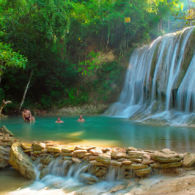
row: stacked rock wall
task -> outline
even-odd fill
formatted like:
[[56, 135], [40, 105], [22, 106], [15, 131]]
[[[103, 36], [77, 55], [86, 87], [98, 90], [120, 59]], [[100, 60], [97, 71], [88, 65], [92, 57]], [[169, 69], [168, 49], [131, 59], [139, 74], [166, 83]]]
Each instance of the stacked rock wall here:
[[89, 173], [95, 176], [100, 179], [105, 179], [108, 173], [110, 168], [112, 168], [120, 170], [120, 177], [126, 178], [130, 178], [134, 176], [139, 177], [144, 177], [151, 174], [154, 170], [173, 170], [179, 168], [183, 168], [190, 167], [195, 168], [195, 155], [190, 153], [186, 154], [180, 154], [175, 152], [168, 149], [164, 149], [160, 151], [144, 150], [140, 150], [132, 147], [126, 148], [109, 148], [91, 147], [73, 146], [53, 145], [50, 143], [37, 143], [27, 144], [23, 143], [19, 145], [23, 150], [24, 154], [28, 155], [30, 159], [36, 162], [39, 161], [40, 176], [42, 177], [49, 173], [49, 166], [53, 160], [59, 159], [58, 166], [62, 166], [64, 162], [66, 162], [66, 166], [64, 171], [64, 175], [72, 165], [79, 164], [83, 164], [88, 165], [84, 173]]
[[[115, 170], [116, 177], [124, 178], [141, 177], [145, 177], [160, 170], [161, 172], [166, 171], [168, 172], [179, 169], [195, 169], [195, 154], [189, 153], [182, 154], [174, 152], [169, 149], [164, 149], [160, 151], [145, 150], [137, 149], [133, 147], [124, 148], [114, 147], [110, 148], [90, 146], [78, 146], [56, 145], [51, 142], [47, 142], [37, 143], [39, 142], [27, 143], [17, 142], [13, 135], [6, 127], [0, 128], [0, 169], [10, 165], [17, 170], [20, 174], [29, 179], [34, 179], [39, 176], [40, 178], [43, 177], [52, 171], [51, 169], [58, 169], [61, 175], [71, 174], [70, 171], [72, 167], [77, 168], [81, 168], [81, 177], [86, 180], [88, 179], [88, 183], [98, 181], [106, 178], [111, 170]], [[36, 165], [38, 162], [38, 169]]]

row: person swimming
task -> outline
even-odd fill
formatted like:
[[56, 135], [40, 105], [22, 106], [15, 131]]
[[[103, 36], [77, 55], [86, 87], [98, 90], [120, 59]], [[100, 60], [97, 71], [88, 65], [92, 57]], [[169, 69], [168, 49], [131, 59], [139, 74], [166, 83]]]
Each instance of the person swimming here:
[[63, 123], [65, 122], [61, 120], [59, 116], [56, 122], [57, 123]]
[[25, 122], [34, 122], [35, 120], [35, 119], [32, 115], [30, 110], [26, 109], [25, 108], [22, 112], [22, 116]]
[[85, 120], [81, 114], [77, 121], [80, 122], [85, 122]]

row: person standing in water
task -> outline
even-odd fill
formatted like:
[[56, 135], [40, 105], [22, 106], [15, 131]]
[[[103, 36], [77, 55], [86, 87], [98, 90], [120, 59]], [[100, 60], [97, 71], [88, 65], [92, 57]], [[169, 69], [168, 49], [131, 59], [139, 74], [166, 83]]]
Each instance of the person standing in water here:
[[81, 114], [77, 121], [80, 122], [85, 122], [85, 120]]
[[32, 115], [30, 110], [26, 109], [25, 108], [22, 112], [22, 116], [25, 122], [30, 122], [28, 123], [35, 122], [35, 119]]
[[60, 118], [59, 116], [56, 122], [57, 123], [64, 123]]

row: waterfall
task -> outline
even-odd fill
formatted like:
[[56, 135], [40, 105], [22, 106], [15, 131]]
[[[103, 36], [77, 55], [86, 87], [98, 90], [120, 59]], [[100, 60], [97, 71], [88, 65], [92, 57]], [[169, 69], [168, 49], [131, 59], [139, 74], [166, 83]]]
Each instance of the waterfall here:
[[[131, 118], [140, 121], [145, 121], [149, 119], [162, 119], [169, 122], [173, 120], [177, 123], [186, 122], [193, 118], [195, 113], [195, 46], [194, 42], [195, 30], [195, 26], [189, 27], [177, 32], [167, 34], [156, 39], [149, 45], [143, 46], [145, 47], [135, 49], [131, 56], [125, 79], [124, 85], [118, 101], [110, 106], [110, 107], [105, 113], [106, 115], [124, 118]], [[182, 121], [179, 119], [183, 115]]]
[[[90, 172], [90, 164], [84, 163], [73, 163], [69, 160], [64, 160], [61, 156], [49, 162], [51, 163], [43, 169], [47, 169], [47, 173], [44, 177], [40, 178], [41, 173], [42, 169], [41, 165], [38, 160], [35, 165], [37, 172], [37, 178], [33, 184], [25, 188], [14, 191], [8, 194], [13, 195], [24, 195], [28, 194], [30, 195], [36, 194], [40, 195], [44, 194], [48, 195], [57, 194], [61, 195], [68, 194], [72, 195], [75, 194], [92, 194], [97, 195], [103, 193], [110, 194], [110, 190], [118, 185], [120, 186], [123, 182], [124, 183], [122, 175], [122, 169], [115, 167], [109, 167], [107, 174], [105, 177], [105, 179], [99, 180], [93, 175]], [[90, 183], [86, 182], [86, 178], [91, 181], [95, 179], [97, 182]], [[132, 181], [130, 182], [136, 186]]]

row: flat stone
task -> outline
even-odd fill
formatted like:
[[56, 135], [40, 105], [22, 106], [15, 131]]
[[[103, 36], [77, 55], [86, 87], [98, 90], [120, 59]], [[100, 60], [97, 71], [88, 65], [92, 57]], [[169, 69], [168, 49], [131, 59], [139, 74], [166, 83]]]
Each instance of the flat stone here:
[[83, 158], [87, 152], [87, 150], [76, 150], [74, 151], [73, 152], [73, 156], [80, 158]]
[[140, 164], [136, 164], [134, 163], [130, 165], [131, 169], [135, 170], [140, 169], [144, 169], [149, 167], [146, 165]]
[[132, 161], [128, 160], [124, 160], [123, 162], [122, 160], [122, 165], [131, 165], [132, 163]]
[[74, 163], [78, 163], [78, 164], [82, 162], [80, 159], [73, 157], [72, 156], [72, 160]]
[[142, 159], [144, 157], [145, 153], [146, 152], [140, 151], [128, 151], [128, 155], [127, 155], [129, 159]]
[[155, 162], [153, 160], [147, 159], [143, 159], [142, 164], [147, 165], [153, 164]]
[[74, 150], [87, 150], [88, 151], [92, 149], [93, 149], [97, 148], [93, 146], [75, 146]]
[[184, 155], [183, 164], [184, 167], [190, 167], [195, 166], [195, 154], [189, 153], [188, 153]]
[[164, 163], [156, 163], [149, 165], [153, 168], [158, 168], [163, 169], [172, 168], [181, 167], [182, 166], [182, 162], [180, 161], [178, 162]]
[[32, 143], [22, 143], [21, 146], [24, 150], [32, 150]]
[[69, 146], [67, 147], [62, 147], [61, 151], [65, 153], [72, 153], [74, 151], [74, 147]]
[[132, 147], [128, 147], [126, 150], [127, 152], [130, 151], [137, 151], [137, 148]]
[[135, 170], [135, 174], [140, 177], [144, 177], [150, 174], [152, 170], [151, 167], [146, 167], [148, 168], [140, 169]]
[[116, 159], [125, 158], [127, 157], [127, 154], [122, 152], [112, 151], [111, 156], [112, 159]]
[[90, 153], [95, 156], [97, 156], [103, 153], [101, 149], [97, 148], [89, 150], [89, 154]]
[[132, 162], [141, 163], [142, 163], [143, 160], [139, 158], [129, 158]]
[[48, 148], [47, 146], [47, 151], [50, 153], [60, 153], [61, 152], [61, 148], [60, 148], [56, 146], [49, 146]]
[[41, 151], [45, 149], [46, 148], [46, 144], [44, 143], [36, 143], [36, 142], [32, 144], [32, 147], [33, 151]]
[[104, 166], [106, 165], [101, 162], [95, 161], [97, 160], [93, 160], [89, 162], [91, 165], [98, 166]]
[[182, 160], [182, 157], [176, 153], [166, 153], [157, 151], [155, 152], [152, 154], [151, 153], [151, 158], [154, 160], [158, 162], [165, 163], [173, 162], [177, 162]]
[[96, 161], [100, 162], [107, 165], [110, 164], [111, 160], [111, 159], [110, 155], [104, 154], [100, 154], [96, 159]]
[[111, 166], [113, 166], [119, 167], [123, 164], [122, 163], [115, 160], [111, 160], [110, 163]]
[[34, 150], [30, 149], [22, 150], [26, 153], [30, 153]]

